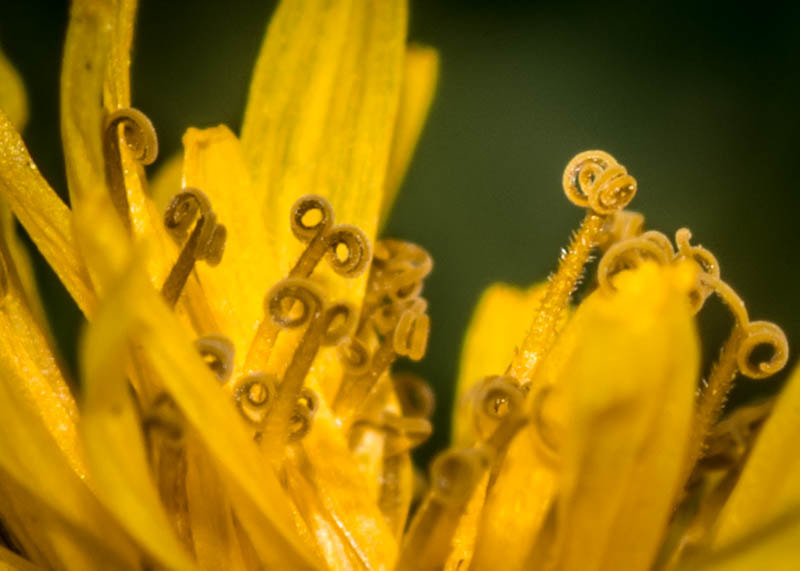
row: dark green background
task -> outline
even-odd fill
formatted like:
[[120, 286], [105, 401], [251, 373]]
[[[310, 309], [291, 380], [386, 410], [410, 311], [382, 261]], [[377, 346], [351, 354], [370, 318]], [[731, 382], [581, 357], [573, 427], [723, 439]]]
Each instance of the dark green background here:
[[[427, 358], [414, 368], [433, 383], [439, 395], [437, 438], [427, 451], [444, 443], [461, 340], [473, 306], [482, 289], [496, 279], [522, 284], [545, 278], [582, 214], [565, 200], [559, 185], [563, 167], [576, 152], [600, 147], [614, 154], [638, 178], [640, 190], [633, 207], [646, 213], [649, 226], [671, 234], [682, 225], [691, 227], [697, 240], [714, 251], [723, 265], [723, 276], [747, 299], [752, 317], [776, 320], [792, 340], [800, 340], [798, 286], [798, 137], [800, 92], [796, 6], [762, 2], [752, 7], [682, 0], [644, 8], [637, 3], [425, 1], [413, 4], [410, 38], [436, 46], [441, 51], [442, 73], [437, 102], [386, 233], [421, 243], [432, 252], [437, 264], [425, 290], [434, 324]], [[207, 126], [223, 122], [238, 130], [252, 66], [273, 4], [269, 2], [203, 2], [142, 0], [133, 73], [135, 105], [145, 111], [158, 127], [163, 158], [177, 150], [182, 132], [189, 125]], [[65, 188], [57, 122], [58, 69], [66, 15], [64, 2], [0, 0], [0, 42], [22, 71], [30, 91], [32, 118], [25, 137], [43, 172], [57, 188]], [[42, 269], [49, 310], [54, 314], [67, 361], [74, 365], [74, 342], [80, 319], [51, 274]], [[703, 326], [709, 355], [715, 354], [725, 323], [722, 316]], [[786, 374], [766, 384], [776, 387]]]

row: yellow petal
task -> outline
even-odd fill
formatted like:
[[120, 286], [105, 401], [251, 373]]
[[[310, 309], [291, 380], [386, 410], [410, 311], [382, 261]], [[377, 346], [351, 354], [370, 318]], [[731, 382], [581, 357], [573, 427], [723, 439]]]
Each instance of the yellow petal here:
[[615, 296], [599, 290], [582, 303], [532, 385], [560, 378], [554, 389], [555, 398], [562, 398], [565, 411], [555, 538], [550, 556], [558, 570], [643, 570], [651, 567], [670, 515], [675, 494], [679, 491], [681, 467], [686, 448], [698, 365], [698, 344], [687, 300], [693, 273], [687, 266], [662, 269], [648, 263], [637, 270], [620, 275]]
[[5, 113], [16, 130], [22, 131], [27, 121], [28, 115], [28, 105], [24, 85], [20, 76], [5, 55], [0, 49], [0, 109]]
[[183, 153], [178, 152], [168, 158], [160, 164], [155, 173], [151, 178], [150, 189], [152, 199], [156, 206], [156, 211], [162, 213], [164, 212], [171, 198], [185, 186], [183, 179]]
[[471, 397], [471, 389], [486, 376], [503, 374], [511, 361], [516, 346], [523, 338], [528, 326], [528, 317], [536, 310], [545, 291], [545, 285], [534, 285], [525, 290], [506, 284], [494, 284], [483, 293], [470, 322], [462, 351], [456, 393], [453, 423], [453, 443], [457, 446], [470, 446], [474, 437], [472, 409], [468, 401]]
[[[551, 508], [557, 489], [557, 471], [555, 466], [538, 451], [541, 446], [532, 426], [525, 426], [513, 440], [503, 460], [495, 480], [488, 493], [478, 529], [473, 563], [474, 569], [487, 569], [498, 563], [498, 554], [502, 554], [503, 569], [510, 571], [527, 568], [527, 558]], [[525, 334], [523, 329], [519, 339]]]
[[101, 104], [109, 54], [112, 50], [114, 26], [114, 7], [111, 0], [76, 0], [71, 6], [62, 64], [60, 99], [61, 129], [70, 199], [75, 218], [74, 225], [77, 242], [96, 288], [100, 290], [114, 282], [125, 267], [130, 253], [130, 242], [111, 200], [105, 179], [105, 166], [102, 147], [104, 109]]
[[152, 481], [139, 422], [139, 415], [128, 388], [125, 372], [126, 352], [128, 347], [127, 330], [119, 326], [118, 320], [121, 310], [114, 305], [121, 299], [110, 292], [109, 301], [101, 306], [94, 322], [88, 330], [81, 350], [84, 373], [81, 432], [97, 495], [128, 531], [159, 563], [173, 569], [192, 569], [193, 565], [173, 531]]
[[257, 449], [244, 427], [229, 394], [221, 388], [217, 380], [203, 362], [176, 316], [140, 272], [133, 269], [120, 282], [120, 289], [106, 303], [115, 308], [109, 312], [116, 317], [116, 330], [124, 332], [140, 347], [141, 353], [217, 462], [225, 480], [225, 484], [238, 518], [264, 563], [278, 567], [299, 568], [314, 567], [314, 558], [300, 542], [284, 492], [276, 476]]
[[[47, 560], [36, 562], [51, 566], [63, 559], [63, 564], [68, 567], [70, 560], [75, 568], [119, 567], [120, 559], [130, 561], [131, 549], [129, 542], [99, 504], [64, 455], [22, 389], [28, 380], [20, 377], [13, 356], [0, 352], [0, 404], [3, 421], [0, 425], [0, 502], [3, 506], [4, 523], [23, 543], [29, 554], [38, 553]], [[102, 552], [97, 551], [102, 545], [106, 546]]]
[[252, 193], [249, 176], [241, 154], [239, 142], [226, 126], [220, 126], [206, 130], [189, 129], [184, 137], [183, 179], [186, 186], [200, 189], [209, 199], [219, 222], [227, 228], [225, 252], [219, 265], [212, 268], [202, 263], [195, 266], [205, 296], [215, 315], [217, 324], [234, 342], [237, 356], [243, 358], [247, 353], [247, 345], [264, 313], [263, 299], [272, 282], [276, 262], [265, 254], [261, 246], [267, 243], [268, 235], [261, 218], [254, 215], [251, 207]]
[[800, 558], [800, 513], [795, 509], [772, 520], [767, 524], [735, 541], [717, 553], [700, 557], [680, 567], [681, 571], [750, 571], [756, 569], [768, 569], [772, 571], [796, 571]]
[[[113, 0], [109, 3], [111, 7], [109, 23], [114, 28], [110, 40], [110, 49], [104, 83], [104, 99], [106, 107], [110, 109], [116, 109], [130, 106], [130, 55], [138, 0]], [[101, 3], [94, 0], [94, 4]]]
[[402, 88], [386, 178], [384, 185], [385, 189], [381, 210], [381, 223], [384, 223], [387, 218], [411, 160], [434, 97], [439, 71], [439, 56], [435, 50], [425, 46], [413, 45], [406, 50]]
[[[402, 81], [407, 12], [406, 0], [335, 0], [324, 4], [314, 0], [283, 0], [274, 15], [256, 65], [242, 131], [243, 154], [253, 176], [255, 203], [261, 206], [264, 219], [273, 239], [263, 246], [278, 263], [276, 277], [285, 275], [303, 247], [290, 235], [289, 210], [294, 201], [303, 194], [316, 193], [329, 199], [339, 222], [357, 225], [374, 242], [383, 196], [384, 184]], [[359, 300], [366, 283], [366, 274], [356, 282], [335, 276], [325, 268], [326, 278], [331, 281], [332, 299]]]
[[713, 544], [714, 548], [725, 546], [736, 539], [754, 531], [791, 507], [800, 505], [800, 459], [797, 454], [796, 436], [800, 431], [800, 368], [795, 368], [771, 415], [763, 427], [736, 486], [719, 516]]
[[28, 560], [23, 558], [12, 551], [5, 547], [0, 547], [0, 569], [4, 571], [8, 570], [25, 571], [41, 571], [41, 568], [33, 564]]
[[44, 257], [56, 273], [84, 314], [90, 315], [96, 302], [92, 285], [77, 247], [70, 220], [70, 211], [46, 182], [34, 164], [21, 138], [4, 114], [0, 111], [0, 192], [24, 227]]

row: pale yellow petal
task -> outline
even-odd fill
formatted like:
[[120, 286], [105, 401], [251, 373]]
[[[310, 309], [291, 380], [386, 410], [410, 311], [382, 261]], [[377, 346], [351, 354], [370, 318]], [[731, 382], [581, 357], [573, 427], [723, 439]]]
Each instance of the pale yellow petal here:
[[[407, 12], [406, 0], [335, 0], [323, 3], [316, 0], [284, 0], [275, 12], [257, 62], [242, 130], [242, 143], [245, 159], [253, 176], [255, 204], [259, 206], [272, 238], [264, 247], [271, 257], [279, 260], [274, 279], [285, 275], [303, 246], [291, 236], [288, 211], [295, 200], [305, 193], [315, 193], [330, 199], [338, 222], [358, 225], [374, 241], [381, 207], [387, 167], [402, 81]], [[359, 300], [363, 293], [367, 275], [356, 281], [340, 278], [323, 268], [333, 299]]]
[[173, 530], [159, 498], [150, 473], [137, 409], [130, 392], [125, 374], [126, 354], [128, 347], [127, 330], [119, 326], [119, 309], [114, 305], [120, 298], [109, 291], [110, 301], [101, 306], [83, 341], [81, 353], [84, 374], [81, 431], [86, 453], [97, 495], [128, 531], [157, 562], [171, 569], [190, 569], [194, 567]]
[[221, 126], [203, 130], [189, 129], [184, 137], [183, 181], [186, 186], [200, 189], [208, 198], [220, 224], [226, 226], [227, 234], [224, 254], [219, 265], [211, 267], [203, 263], [196, 264], [196, 270], [208, 304], [215, 313], [215, 320], [221, 331], [226, 333], [234, 343], [236, 355], [242, 359], [247, 354], [248, 344], [264, 314], [264, 297], [272, 284], [269, 280], [277, 263], [261, 247], [267, 243], [269, 234], [260, 217], [253, 215], [251, 182], [242, 157], [239, 141], [227, 127]]
[[563, 399], [564, 426], [561, 430], [559, 492], [555, 524], [555, 538], [546, 557], [552, 558], [554, 570], [643, 570], [651, 567], [670, 517], [675, 495], [679, 492], [682, 463], [686, 449], [699, 359], [698, 343], [688, 304], [688, 288], [695, 276], [689, 267], [663, 268], [648, 263], [637, 270], [620, 275], [615, 296], [599, 290], [581, 304], [532, 384], [534, 392], [539, 383], [553, 383], [553, 398]]
[[545, 291], [545, 285], [534, 285], [525, 290], [506, 284], [494, 284], [482, 294], [469, 325], [462, 350], [456, 391], [453, 421], [453, 442], [459, 446], [469, 446], [474, 435], [471, 404], [467, 401], [471, 398], [471, 389], [486, 376], [504, 374], [514, 354], [516, 346], [523, 338], [528, 326], [529, 317], [536, 310]]
[[725, 546], [736, 539], [754, 531], [788, 509], [800, 506], [800, 458], [797, 453], [797, 436], [800, 432], [800, 369], [796, 367], [776, 404], [771, 415], [763, 427], [736, 486], [719, 516], [713, 543], [714, 548]]
[[130, 106], [130, 74], [131, 50], [137, 6], [137, 0], [111, 0], [110, 4], [111, 8], [109, 22], [113, 29], [111, 36], [110, 49], [104, 81], [104, 98], [106, 107], [110, 109], [116, 109]]
[[426, 46], [412, 45], [406, 50], [402, 89], [386, 177], [384, 185], [385, 189], [381, 210], [381, 225], [386, 221], [411, 160], [434, 97], [439, 73], [439, 56], [435, 50]]
[[27, 121], [28, 115], [28, 105], [24, 85], [21, 77], [0, 48], [0, 108], [6, 115], [12, 124], [18, 131], [22, 131]]
[[12, 126], [4, 114], [0, 111], [0, 192], [47, 261], [56, 273], [84, 314], [91, 315], [95, 302], [93, 287], [78, 249], [71, 224], [70, 211], [50, 187], [39, 172], [18, 133]]
[[260, 456], [255, 445], [245, 429], [228, 392], [224, 391], [215, 377], [205, 365], [176, 317], [140, 272], [133, 269], [121, 282], [121, 287], [108, 302], [110, 314], [115, 316], [117, 330], [125, 332], [140, 348], [141, 354], [155, 373], [217, 462], [238, 518], [265, 565], [299, 568], [313, 567], [315, 561], [300, 542], [288, 504], [278, 479], [265, 459]]

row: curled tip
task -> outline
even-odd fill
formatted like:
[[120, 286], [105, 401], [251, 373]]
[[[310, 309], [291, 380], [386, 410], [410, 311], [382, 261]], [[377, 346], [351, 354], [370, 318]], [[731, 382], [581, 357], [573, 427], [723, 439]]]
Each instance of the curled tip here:
[[353, 278], [362, 274], [367, 267], [371, 258], [370, 243], [365, 233], [357, 227], [349, 224], [343, 224], [335, 227], [330, 231], [327, 237], [328, 246], [327, 259], [334, 271], [343, 276]]
[[300, 327], [308, 323], [323, 307], [323, 295], [316, 286], [307, 280], [299, 278], [286, 278], [275, 284], [265, 298], [265, 310], [275, 324], [283, 328], [293, 328]]
[[336, 303], [327, 308], [324, 318], [325, 320], [325, 328], [321, 342], [324, 345], [334, 345], [338, 343], [352, 332], [356, 324], [356, 313], [351, 305], [344, 303]]
[[105, 119], [104, 130], [106, 140], [118, 136], [117, 130], [119, 125], [124, 125], [123, 134], [125, 142], [137, 161], [145, 165], [153, 164], [158, 154], [158, 142], [155, 129], [149, 118], [142, 112], [134, 108], [121, 108], [107, 115]]
[[420, 360], [424, 355], [426, 350], [430, 327], [430, 319], [428, 315], [424, 313], [411, 310], [407, 310], [401, 314], [394, 332], [393, 341], [395, 353], [406, 356], [413, 360]]
[[445, 503], [452, 504], [464, 504], [469, 500], [489, 463], [489, 456], [481, 449], [451, 449], [443, 452], [435, 458], [431, 466], [431, 493], [433, 497]]
[[293, 234], [301, 241], [308, 242], [321, 233], [326, 231], [333, 225], [334, 217], [333, 210], [329, 202], [321, 196], [311, 194], [300, 197], [293, 205], [290, 211], [290, 223]]
[[507, 376], [489, 376], [481, 381], [475, 393], [474, 420], [475, 427], [482, 440], [489, 439], [503, 422], [515, 424], [517, 419], [523, 417], [525, 394], [513, 377]]
[[435, 395], [430, 385], [416, 375], [406, 372], [392, 373], [392, 380], [396, 394], [402, 409], [404, 416], [408, 417], [423, 418], [427, 418], [431, 416], [435, 407]]
[[565, 169], [563, 177], [563, 189], [568, 199], [575, 204], [582, 207], [589, 208], [599, 215], [609, 215], [624, 208], [633, 198], [637, 189], [637, 184], [634, 178], [628, 174], [624, 166], [620, 165], [611, 155], [602, 151], [594, 150], [580, 153], [571, 160]]
[[244, 418], [253, 425], [260, 426], [264, 421], [275, 399], [277, 392], [278, 378], [272, 375], [259, 371], [240, 377], [236, 382], [233, 390], [233, 394], [237, 407]]
[[172, 238], [179, 242], [185, 239], [192, 224], [200, 217], [210, 214], [212, 210], [210, 202], [205, 193], [196, 188], [187, 187], [173, 196], [165, 209], [164, 222], [165, 227]]
[[370, 365], [372, 356], [369, 350], [363, 341], [356, 337], [352, 336], [342, 341], [338, 348], [340, 358], [348, 374], [355, 376], [359, 376], [367, 372]]
[[235, 351], [233, 344], [228, 337], [218, 334], [211, 334], [200, 337], [195, 340], [195, 348], [201, 356], [206, 364], [212, 371], [221, 383], [227, 382], [233, 372]]
[[773, 323], [764, 321], [751, 321], [745, 328], [745, 336], [738, 347], [737, 356], [737, 365], [743, 374], [753, 379], [762, 379], [775, 374], [784, 368], [788, 360], [789, 352], [788, 341], [782, 329]]
[[297, 400], [295, 407], [289, 420], [289, 441], [298, 441], [308, 434], [312, 426], [313, 419], [319, 407], [319, 398], [314, 391], [304, 386]]

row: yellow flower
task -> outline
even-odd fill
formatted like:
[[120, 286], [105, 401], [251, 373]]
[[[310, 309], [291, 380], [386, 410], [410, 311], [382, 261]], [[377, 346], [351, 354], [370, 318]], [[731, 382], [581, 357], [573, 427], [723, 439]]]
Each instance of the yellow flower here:
[[[666, 235], [644, 230], [642, 216], [623, 210], [636, 193], [636, 182], [614, 158], [600, 151], [581, 153], [565, 168], [564, 192], [587, 213], [551, 281], [524, 291], [498, 284], [484, 294], [467, 338], [457, 392], [453, 446], [434, 460], [429, 485], [408, 523], [416, 482], [408, 451], [430, 434], [431, 393], [420, 380], [388, 371], [397, 357], [422, 358], [430, 325], [420, 291], [432, 263], [424, 250], [406, 242], [376, 239], [419, 135], [436, 82], [437, 57], [430, 49], [405, 46], [405, 0], [283, 0], [272, 20], [256, 66], [241, 137], [223, 126], [186, 132], [183, 156], [168, 160], [149, 190], [142, 165], [155, 159], [157, 140], [147, 116], [131, 107], [128, 72], [135, 0], [74, 0], [62, 65], [61, 124], [71, 206], [67, 207], [38, 172], [19, 135], [27, 115], [23, 90], [11, 65], [0, 55], [0, 185], [1, 209], [0, 402], [0, 513], [5, 531], [0, 563], [19, 568], [117, 569], [152, 568], [519, 569], [751, 568], [755, 562], [773, 569], [789, 563], [799, 535], [800, 465], [792, 453], [792, 437], [800, 426], [800, 373], [796, 373], [766, 423], [769, 406], [748, 406], [719, 421], [725, 397], [737, 372], [760, 379], [785, 366], [788, 347], [781, 331], [771, 323], [751, 321], [742, 301], [722, 279], [716, 259], [680, 229], [673, 247]], [[90, 321], [81, 344], [80, 401], [77, 405], [56, 360], [26, 253], [13, 232], [17, 218]], [[693, 316], [712, 293], [721, 297], [735, 316], [734, 330], [697, 395], [699, 351]], [[572, 311], [571, 298], [594, 248], [603, 249], [595, 290]]]

